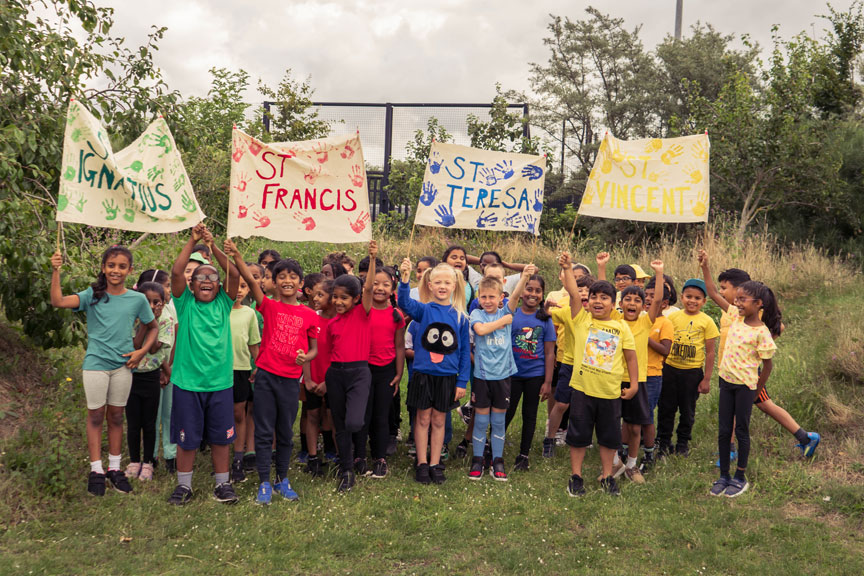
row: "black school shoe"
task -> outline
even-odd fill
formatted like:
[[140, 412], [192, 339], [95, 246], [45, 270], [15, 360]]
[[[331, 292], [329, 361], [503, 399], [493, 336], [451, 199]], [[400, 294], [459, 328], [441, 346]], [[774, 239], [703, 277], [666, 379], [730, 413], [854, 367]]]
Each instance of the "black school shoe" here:
[[247, 478], [243, 468], [242, 460], [235, 460], [232, 462], [231, 473], [231, 478], [233, 483], [237, 484], [245, 482]]
[[367, 460], [364, 458], [358, 458], [353, 461], [354, 472], [355, 476], [360, 477], [364, 477], [372, 474], [368, 467]]
[[444, 472], [445, 468], [443, 464], [439, 464], [430, 468], [430, 472], [431, 480], [434, 484], [441, 485], [445, 483], [446, 479]]
[[237, 502], [238, 498], [231, 483], [225, 482], [216, 485], [213, 495], [215, 500], [222, 503], [233, 504]]
[[[257, 470], [256, 460], [256, 456], [254, 452], [252, 453], [246, 452], [243, 457], [243, 466], [245, 472], [251, 472]], [[166, 463], [167, 466], [167, 460]]]
[[513, 469], [515, 471], [529, 471], [529, 459], [527, 455], [520, 454], [516, 458]]
[[352, 489], [356, 483], [355, 474], [352, 470], [347, 470], [340, 473], [340, 479], [339, 483], [337, 487], [337, 492], [345, 493]]
[[422, 463], [424, 464], [420, 464], [416, 467], [415, 480], [417, 482], [426, 485], [431, 484], [432, 480], [430, 473], [430, 466], [426, 463]]
[[615, 480], [612, 476], [609, 476], [603, 479], [602, 479], [600, 483], [602, 488], [610, 495], [615, 496], [619, 496], [620, 492], [619, 488]]
[[583, 479], [578, 475], [575, 474], [571, 476], [568, 485], [567, 492], [569, 496], [574, 497], [580, 497], [586, 494]]
[[94, 472], [91, 471], [88, 478], [88, 493], [95, 496], [104, 496], [106, 489], [106, 479], [105, 474]]
[[640, 471], [644, 474], [650, 471], [653, 467], [655, 463], [655, 460], [653, 452], [645, 452], [639, 467]]
[[377, 459], [373, 464], [372, 474], [371, 477], [376, 479], [380, 479], [385, 478], [388, 474], [388, 465], [386, 459]]
[[313, 477], [319, 477], [324, 476], [324, 472], [322, 468], [322, 464], [320, 458], [317, 456], [310, 456], [305, 467], [304, 471], [309, 474]]
[[689, 445], [685, 444], [677, 444], [675, 448], [675, 454], [682, 457], [688, 457], [690, 452]]
[[184, 505], [190, 501], [193, 497], [193, 492], [191, 488], [181, 485], [177, 485], [168, 500], [169, 504], [180, 506]]
[[467, 456], [468, 448], [468, 444], [467, 440], [463, 438], [463, 439], [457, 446], [455, 450], [455, 456], [458, 458], [463, 458]]
[[115, 491], [124, 494], [130, 494], [133, 490], [124, 472], [120, 470], [109, 470], [105, 476]]

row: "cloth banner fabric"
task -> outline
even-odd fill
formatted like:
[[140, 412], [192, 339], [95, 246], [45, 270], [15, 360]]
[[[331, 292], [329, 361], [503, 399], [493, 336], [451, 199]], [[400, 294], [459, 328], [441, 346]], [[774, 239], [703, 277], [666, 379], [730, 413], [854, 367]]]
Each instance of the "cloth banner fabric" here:
[[545, 156], [487, 151], [459, 145], [433, 142], [425, 172], [423, 185], [413, 223], [426, 226], [503, 231], [525, 231], [539, 236], [539, 220], [542, 212], [546, 163]]
[[365, 165], [359, 133], [302, 142], [264, 143], [235, 128], [232, 147], [231, 184], [228, 220], [228, 236], [247, 238], [253, 235], [280, 241], [311, 241], [335, 243], [368, 242], [372, 237]]
[[606, 218], [658, 222], [707, 222], [709, 209], [709, 156], [710, 146], [707, 134], [665, 139], [619, 140], [607, 134], [602, 142], [586, 186], [578, 214]]
[[107, 132], [99, 121], [80, 102], [73, 100], [69, 105], [64, 139], [63, 160], [57, 206], [56, 220], [131, 231], [165, 233], [188, 229], [206, 218], [199, 206], [175, 142], [166, 121], [160, 117], [149, 125], [142, 135], [126, 148], [114, 154]]

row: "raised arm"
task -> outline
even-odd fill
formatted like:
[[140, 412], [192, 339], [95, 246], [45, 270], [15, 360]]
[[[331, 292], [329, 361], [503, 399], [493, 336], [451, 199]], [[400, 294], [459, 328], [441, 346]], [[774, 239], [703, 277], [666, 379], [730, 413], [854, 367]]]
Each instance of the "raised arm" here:
[[502, 266], [507, 269], [517, 272], [523, 272], [526, 267], [532, 265], [530, 264], [513, 263], [507, 262], [502, 262]]
[[424, 314], [425, 308], [423, 304], [414, 300], [410, 296], [410, 286], [409, 282], [412, 269], [411, 261], [407, 258], [404, 258], [400, 266], [401, 283], [400, 281], [397, 291], [397, 304], [408, 316], [417, 321], [422, 321]]
[[610, 256], [608, 252], [601, 252], [596, 255], [597, 271], [597, 281], [606, 281], [607, 279], [606, 269], [607, 265], [610, 260]]
[[536, 273], [536, 266], [529, 264], [524, 266], [518, 283], [514, 289], [513, 293], [511, 294], [507, 305], [511, 313], [514, 313], [528, 280], [532, 275]]
[[652, 324], [661, 313], [665, 286], [664, 271], [664, 265], [662, 261], [658, 259], [651, 262], [650, 265], [655, 273], [655, 296], [648, 311], [649, 318]]
[[569, 295], [571, 306], [571, 311], [574, 317], [582, 307], [578, 303], [582, 302], [578, 290], [578, 285], [572, 273], [572, 261], [569, 252], [563, 252], [559, 257], [558, 263], [562, 271], [562, 281], [564, 288]]
[[[257, 305], [261, 304], [265, 297], [265, 295], [261, 289], [259, 283], [255, 281], [251, 274], [233, 240], [226, 238], [224, 245], [224, 251], [226, 255], [234, 258], [235, 264], [240, 276], [245, 280]], [[239, 282], [236, 284], [239, 286]]]
[[187, 286], [184, 271], [195, 245], [199, 243], [206, 228], [202, 222], [191, 229], [190, 238], [181, 250], [171, 269], [171, 291], [174, 298], [180, 298]]
[[58, 251], [51, 256], [52, 273], [50, 289], [50, 299], [52, 307], [61, 308], [77, 309], [80, 304], [80, 299], [78, 295], [63, 296], [60, 280], [60, 271], [63, 261], [62, 254]]
[[722, 294], [717, 289], [710, 270], [708, 253], [703, 249], [698, 252], [698, 260], [701, 267], [706, 290], [708, 295], [724, 312], [728, 310], [730, 303], [726, 301]]
[[373, 290], [376, 271], [376, 262], [378, 250], [377, 242], [371, 240], [368, 247], [369, 261], [369, 266], [363, 288], [361, 302], [367, 314], [370, 312], [373, 304]]
[[233, 301], [236, 298], [237, 290], [239, 286], [239, 274], [237, 268], [231, 264], [227, 255], [214, 244], [212, 234], [209, 230], [205, 230], [204, 235], [204, 241], [210, 248], [213, 255], [226, 274], [226, 281], [223, 285], [223, 289]]

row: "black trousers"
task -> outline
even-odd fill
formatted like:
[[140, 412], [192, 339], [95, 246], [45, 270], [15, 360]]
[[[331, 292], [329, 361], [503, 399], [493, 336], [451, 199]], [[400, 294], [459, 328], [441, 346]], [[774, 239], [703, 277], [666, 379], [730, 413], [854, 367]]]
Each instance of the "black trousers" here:
[[396, 374], [395, 361], [387, 365], [381, 366], [369, 365], [371, 380], [363, 427], [353, 435], [354, 451], [354, 458], [367, 458], [366, 446], [367, 440], [371, 441], [371, 455], [374, 460], [385, 458], [390, 432], [390, 417], [391, 407], [394, 403], [393, 389], [390, 385]]
[[148, 372], [133, 372], [132, 385], [125, 409], [127, 421], [127, 438], [131, 462], [142, 463], [141, 445], [143, 436], [143, 445], [144, 463], [153, 463], [156, 432], [156, 423], [160, 399], [160, 369]]
[[718, 443], [721, 475], [728, 475], [730, 467], [730, 455], [733, 426], [738, 443], [738, 468], [746, 469], [749, 457], [750, 447], [749, 427], [753, 405], [756, 397], [756, 390], [750, 390], [746, 385], [730, 384], [720, 377], [719, 382], [719, 411], [718, 422], [719, 426]]
[[392, 400], [389, 417], [389, 433], [392, 437], [397, 435], [401, 426], [402, 419], [401, 414], [401, 382], [400, 386]]
[[545, 376], [539, 376], [528, 378], [521, 378], [514, 376], [511, 379], [511, 389], [510, 402], [506, 414], [505, 426], [508, 427], [513, 419], [521, 399], [522, 399], [522, 426], [520, 446], [520, 455], [529, 455], [536, 427], [537, 415], [540, 399], [540, 392]]
[[354, 451], [353, 435], [361, 430], [364, 425], [371, 384], [371, 374], [367, 362], [332, 362], [325, 375], [327, 395], [333, 421], [341, 471], [345, 472], [353, 469]]
[[256, 372], [253, 411], [255, 427], [254, 438], [256, 458], [256, 465], [260, 482], [269, 482], [274, 432], [276, 437], [276, 472], [279, 479], [285, 478], [290, 464], [293, 447], [293, 428], [297, 415], [299, 403], [299, 379], [279, 376], [260, 368]]
[[696, 403], [699, 397], [698, 386], [704, 375], [702, 368], [681, 369], [666, 365], [663, 369], [663, 384], [658, 406], [657, 440], [661, 446], [670, 446], [675, 422], [676, 412], [680, 412], [679, 423], [677, 429], [677, 446], [688, 447], [691, 438], [695, 415]]

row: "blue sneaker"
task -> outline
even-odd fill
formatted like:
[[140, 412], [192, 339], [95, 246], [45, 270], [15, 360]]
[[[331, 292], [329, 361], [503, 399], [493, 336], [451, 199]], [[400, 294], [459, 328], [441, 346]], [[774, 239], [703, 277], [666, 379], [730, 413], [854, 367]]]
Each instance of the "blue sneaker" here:
[[256, 498], [257, 503], [264, 505], [268, 505], [271, 503], [272, 495], [272, 488], [270, 482], [261, 482], [259, 486]]
[[279, 494], [286, 499], [293, 501], [299, 500], [298, 494], [293, 490], [289, 481], [287, 478], [284, 478], [275, 483], [274, 490]]
[[308, 461], [308, 457], [309, 455], [307, 451], [300, 451], [297, 455], [297, 459], [298, 463], [302, 464], [306, 464]]
[[[733, 450], [730, 453], [730, 462], [735, 461], [737, 458], [737, 451]], [[715, 463], [715, 467], [719, 468], [720, 466], [720, 460], [719, 457]]]
[[801, 449], [803, 458], [811, 458], [814, 454], [817, 447], [821, 441], [821, 437], [818, 433], [812, 432], [808, 433], [809, 442], [806, 444], [799, 444], [795, 446], [800, 449]]
[[709, 493], [713, 496], [720, 496], [724, 494], [729, 484], [729, 479], [721, 476], [718, 480], [714, 482], [711, 488]]
[[746, 492], [749, 487], [749, 482], [739, 480], [733, 477], [728, 481], [728, 485], [725, 491], [725, 496], [731, 498], [737, 497]]

